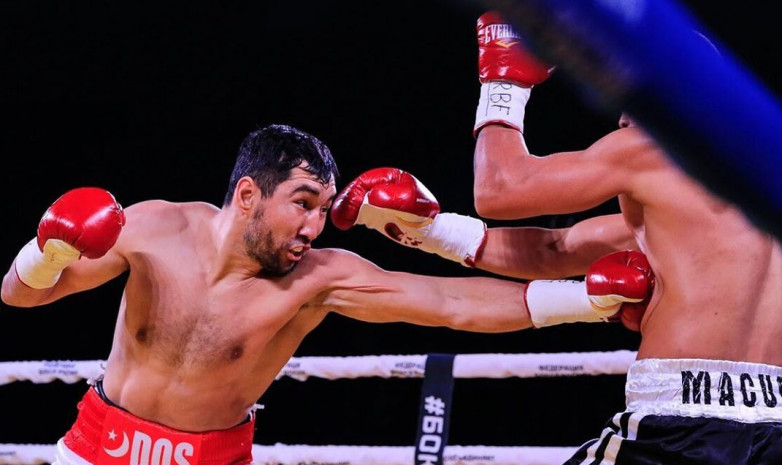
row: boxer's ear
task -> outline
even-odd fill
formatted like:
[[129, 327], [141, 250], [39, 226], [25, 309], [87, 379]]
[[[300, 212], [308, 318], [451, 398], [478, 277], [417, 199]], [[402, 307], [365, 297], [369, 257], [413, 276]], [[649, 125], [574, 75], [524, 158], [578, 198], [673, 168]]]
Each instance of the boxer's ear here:
[[235, 189], [234, 190], [233, 203], [240, 212], [244, 215], [250, 216], [255, 204], [260, 196], [260, 192], [253, 179], [248, 176], [244, 176], [238, 181]]

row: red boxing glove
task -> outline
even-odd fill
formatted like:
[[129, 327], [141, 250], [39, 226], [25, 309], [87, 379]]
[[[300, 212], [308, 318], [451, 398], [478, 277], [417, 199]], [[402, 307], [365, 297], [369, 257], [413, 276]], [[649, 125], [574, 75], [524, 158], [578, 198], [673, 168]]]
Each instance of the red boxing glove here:
[[593, 305], [609, 310], [615, 308], [617, 312], [609, 318], [613, 320], [620, 319], [624, 325], [633, 330], [639, 330], [641, 320], [653, 291], [655, 283], [655, 277], [647, 258], [642, 252], [627, 250], [609, 254], [593, 262], [586, 275], [586, 280], [587, 293]]
[[491, 81], [505, 81], [524, 87], [531, 87], [544, 81], [549, 77], [553, 70], [552, 66], [538, 59], [522, 46], [519, 35], [515, 32], [510, 24], [505, 21], [495, 12], [487, 12], [480, 16], [477, 22], [478, 56], [478, 65], [479, 79], [482, 84]]
[[445, 258], [470, 266], [474, 266], [474, 261], [485, 240], [487, 228], [481, 220], [465, 216], [448, 213], [440, 213], [440, 205], [430, 191], [411, 174], [396, 168], [377, 168], [365, 172], [345, 187], [336, 198], [331, 211], [332, 222], [340, 229], [346, 230], [357, 224], [364, 225], [403, 245], [439, 255]]
[[64, 194], [54, 202], [44, 214], [38, 226], [37, 241], [39, 248], [42, 252], [48, 239], [58, 239], [72, 246], [87, 258], [93, 259], [103, 257], [115, 243], [125, 222], [124, 212], [112, 194], [103, 189], [90, 187], [73, 189]]
[[[412, 223], [420, 223], [432, 218], [441, 210], [439, 204], [431, 192], [413, 176], [402, 170], [394, 168], [375, 168], [364, 173], [349, 183], [335, 199], [330, 215], [333, 223], [340, 229], [345, 230], [357, 224], [366, 224], [358, 221], [366, 197], [367, 203], [410, 215], [407, 220]], [[398, 235], [392, 222], [383, 228], [387, 234]]]
[[609, 254], [593, 262], [586, 275], [586, 281], [559, 280], [555, 281], [537, 280], [531, 281], [525, 289], [525, 301], [533, 326], [538, 328], [566, 323], [580, 322], [621, 321], [629, 329], [638, 331], [643, 314], [654, 287], [654, 275], [645, 255], [639, 252], [629, 250]]
[[535, 57], [523, 47], [519, 37], [510, 24], [503, 21], [497, 13], [489, 12], [482, 15], [477, 22], [478, 54], [478, 68], [479, 80], [482, 84], [473, 133], [475, 137], [484, 126], [491, 124], [499, 124], [523, 132], [523, 123], [526, 104], [530, 96], [530, 87], [546, 80], [554, 68]]
[[39, 223], [37, 237], [31, 241], [21, 250], [16, 259], [16, 269], [19, 279], [32, 288], [39, 289], [52, 287], [60, 277], [62, 270], [82, 256], [93, 259], [103, 257], [116, 242], [125, 222], [124, 212], [113, 196], [108, 191], [98, 188], [79, 188], [67, 192], [55, 201], [44, 214]]

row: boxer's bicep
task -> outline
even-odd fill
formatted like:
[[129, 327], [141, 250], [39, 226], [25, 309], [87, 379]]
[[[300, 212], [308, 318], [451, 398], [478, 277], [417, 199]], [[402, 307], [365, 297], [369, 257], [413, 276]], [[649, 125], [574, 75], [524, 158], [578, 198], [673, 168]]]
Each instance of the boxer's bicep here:
[[632, 231], [620, 213], [589, 218], [577, 223], [565, 230], [561, 240], [561, 248], [570, 256], [577, 257], [584, 267], [584, 271], [596, 259], [610, 253], [622, 250], [640, 250]]
[[126, 259], [117, 250], [110, 250], [107, 254], [98, 259], [87, 259], [83, 257], [78, 261], [64, 270], [62, 276], [53, 289], [49, 297], [53, 300], [75, 293], [95, 288], [117, 277], [129, 268]]
[[428, 278], [421, 280], [408, 273], [387, 271], [363, 259], [356, 259], [339, 265], [350, 270], [350, 274], [334, 283], [331, 290], [325, 295], [322, 305], [339, 314], [367, 322], [405, 322], [440, 327], [442, 319], [438, 314], [442, 306], [438, 305], [439, 293], [433, 285], [425, 282]]
[[129, 206], [125, 210], [127, 221], [115, 244], [103, 257], [96, 259], [89, 259], [82, 257], [64, 270], [61, 278], [50, 294], [50, 299], [55, 300], [71, 294], [95, 288], [117, 277], [129, 269], [129, 263], [126, 257], [133, 249], [136, 242], [145, 240], [143, 220], [149, 215], [149, 206], [146, 202]]

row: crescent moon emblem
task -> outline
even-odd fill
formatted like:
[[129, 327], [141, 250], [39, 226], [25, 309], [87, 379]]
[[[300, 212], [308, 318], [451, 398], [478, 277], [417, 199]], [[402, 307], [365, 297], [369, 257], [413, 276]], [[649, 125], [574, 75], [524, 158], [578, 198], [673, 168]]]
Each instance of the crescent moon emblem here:
[[108, 449], [104, 447], [104, 451], [109, 455], [113, 457], [120, 457], [124, 455], [128, 452], [129, 446], [129, 442], [128, 435], [123, 430], [123, 439], [122, 443], [118, 448], [114, 449]]

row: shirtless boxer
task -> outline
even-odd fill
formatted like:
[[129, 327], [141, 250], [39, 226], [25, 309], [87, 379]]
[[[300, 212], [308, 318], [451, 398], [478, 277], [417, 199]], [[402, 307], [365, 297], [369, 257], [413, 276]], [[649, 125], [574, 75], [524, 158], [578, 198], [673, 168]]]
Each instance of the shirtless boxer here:
[[[476, 134], [474, 200], [479, 216], [496, 219], [512, 219], [583, 211], [618, 196], [622, 213], [602, 218], [599, 226], [614, 231], [623, 224], [649, 259], [656, 276], [656, 287], [640, 327], [642, 335], [637, 360], [629, 370], [626, 388], [626, 411], [615, 415], [599, 438], [586, 443], [566, 464], [599, 463], [634, 464], [782, 464], [782, 251], [774, 237], [753, 227], [739, 209], [719, 199], [683, 173], [642, 129], [623, 114], [618, 129], [583, 150], [538, 157], [529, 154], [523, 135], [524, 111], [532, 86], [542, 83], [552, 70], [525, 51], [511, 27], [489, 12], [478, 20], [479, 75], [482, 86], [474, 130]], [[479, 255], [474, 265], [513, 276], [523, 275], [529, 263], [518, 259], [512, 239], [492, 243], [490, 235], [485, 250], [495, 247], [490, 255]], [[420, 232], [406, 224], [404, 236], [415, 236], [418, 248], [428, 235], [436, 235], [437, 217]], [[584, 232], [585, 236], [600, 240], [600, 231]]]
[[[441, 278], [386, 271], [347, 251], [310, 248], [322, 230], [335, 193], [336, 166], [327, 147], [314, 137], [288, 126], [270, 126], [251, 133], [242, 143], [222, 208], [204, 203], [173, 203], [157, 200], [142, 202], [123, 210], [110, 193], [97, 187], [69, 190], [47, 210], [40, 222], [37, 237], [21, 249], [2, 282], [2, 298], [7, 304], [24, 307], [43, 305], [102, 284], [129, 270], [111, 349], [102, 378], [84, 395], [75, 424], [57, 444], [56, 464], [242, 464], [250, 462], [254, 419], [251, 409], [304, 339], [331, 311], [367, 322], [401, 322], [483, 332], [505, 332], [531, 326], [525, 301], [536, 293], [520, 283], [488, 278]], [[623, 301], [640, 301], [648, 294], [651, 281], [647, 264], [631, 260], [624, 264], [595, 262], [585, 289], [567, 285], [575, 318], [593, 321], [614, 316]], [[421, 190], [418, 212], [433, 217], [440, 207]]]

